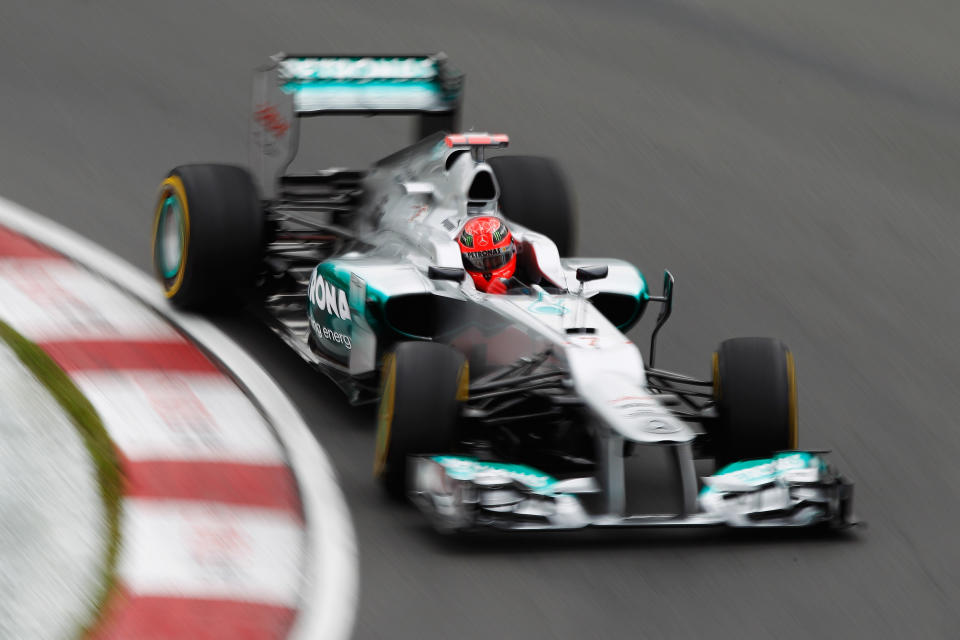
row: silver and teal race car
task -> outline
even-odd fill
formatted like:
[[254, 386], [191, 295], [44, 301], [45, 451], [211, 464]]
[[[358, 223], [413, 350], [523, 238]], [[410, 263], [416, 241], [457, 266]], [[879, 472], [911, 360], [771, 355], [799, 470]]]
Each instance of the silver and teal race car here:
[[[703, 380], [654, 367], [656, 335], [671, 314], [674, 278], [666, 271], [661, 295], [653, 295], [639, 269], [620, 259], [574, 257], [576, 215], [559, 165], [546, 158], [495, 154], [510, 143], [505, 135], [458, 133], [463, 77], [443, 56], [332, 56], [278, 55], [256, 74], [251, 129], [253, 166], [185, 165], [174, 169], [163, 182], [155, 212], [153, 258], [157, 275], [172, 305], [191, 310], [223, 310], [244, 299], [288, 345], [338, 383], [352, 402], [379, 402], [374, 471], [388, 493], [409, 497], [445, 532], [491, 527], [507, 529], [563, 529], [597, 526], [727, 525], [741, 527], [851, 525], [852, 485], [828, 464], [823, 453], [799, 450], [794, 356], [778, 339], [738, 338], [724, 341], [712, 357], [712, 378]], [[301, 117], [357, 113], [410, 115], [415, 118], [418, 141], [362, 170], [335, 169], [292, 175], [286, 171], [296, 152]], [[517, 274], [504, 294], [485, 293], [466, 274], [457, 239], [466, 222], [479, 214], [504, 218], [516, 242]], [[660, 305], [646, 360], [627, 334], [652, 303]]]

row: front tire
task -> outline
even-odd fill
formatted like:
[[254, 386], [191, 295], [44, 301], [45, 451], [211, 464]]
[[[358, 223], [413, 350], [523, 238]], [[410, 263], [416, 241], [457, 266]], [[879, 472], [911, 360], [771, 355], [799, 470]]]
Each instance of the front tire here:
[[262, 258], [263, 215], [257, 190], [250, 174], [240, 167], [211, 164], [196, 164], [176, 167], [162, 183], [155, 211], [153, 230], [153, 261], [156, 274], [172, 304], [182, 309], [199, 310], [208, 308], [252, 284]]
[[377, 421], [377, 440], [374, 465], [374, 473], [388, 494], [398, 499], [406, 494], [408, 477], [408, 456], [418, 454], [440, 454], [453, 452], [458, 442], [460, 402], [467, 399], [469, 384], [469, 366], [463, 354], [448, 345], [428, 342], [403, 342], [385, 357], [381, 373], [382, 385]]
[[739, 460], [767, 458], [779, 451], [796, 449], [798, 445], [797, 391], [794, 359], [789, 349], [779, 340], [768, 338], [736, 338], [723, 341], [714, 356], [714, 394], [719, 418], [715, 434], [717, 467]]

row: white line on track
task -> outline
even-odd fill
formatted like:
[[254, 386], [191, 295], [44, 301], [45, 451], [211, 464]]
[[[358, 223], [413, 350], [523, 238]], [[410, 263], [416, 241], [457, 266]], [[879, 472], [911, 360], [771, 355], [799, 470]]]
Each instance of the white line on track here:
[[240, 347], [213, 325], [200, 317], [181, 313], [170, 306], [154, 280], [122, 259], [84, 237], [16, 203], [0, 197], [0, 223], [72, 259], [109, 280], [158, 312], [221, 362], [261, 407], [284, 443], [299, 487], [308, 529], [305, 587], [296, 621], [289, 637], [295, 640], [348, 638], [352, 631], [357, 604], [358, 582], [356, 543], [347, 507], [326, 454], [310, 432], [297, 410], [269, 374]]

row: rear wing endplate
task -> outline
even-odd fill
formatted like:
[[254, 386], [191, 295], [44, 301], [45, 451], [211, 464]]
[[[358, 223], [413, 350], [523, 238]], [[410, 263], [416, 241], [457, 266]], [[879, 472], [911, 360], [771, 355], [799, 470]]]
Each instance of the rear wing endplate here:
[[326, 115], [412, 115], [417, 117], [416, 140], [439, 131], [454, 131], [458, 129], [463, 87], [463, 74], [449, 65], [443, 53], [429, 55], [394, 55], [338, 56], [277, 54], [271, 57], [270, 63], [258, 70], [254, 78], [251, 132], [251, 164], [265, 198], [274, 197], [278, 177], [286, 170], [296, 153], [299, 136], [298, 120], [302, 117]]

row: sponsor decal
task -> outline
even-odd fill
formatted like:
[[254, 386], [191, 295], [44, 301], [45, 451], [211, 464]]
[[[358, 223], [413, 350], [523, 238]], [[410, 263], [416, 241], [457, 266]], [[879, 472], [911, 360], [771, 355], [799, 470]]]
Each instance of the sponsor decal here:
[[327, 340], [342, 345], [348, 350], [352, 350], [352, 342], [349, 336], [332, 330], [327, 327], [323, 327], [312, 318], [311, 317], [310, 322], [315, 334], [322, 337]]
[[430, 80], [436, 76], [436, 66], [434, 60], [429, 58], [307, 58], [283, 60], [278, 67], [282, 78], [303, 81], [326, 80], [365, 80], [384, 79], [407, 80]]
[[574, 336], [569, 343], [572, 344], [578, 344], [581, 346], [588, 348], [598, 348], [599, 344], [599, 338], [595, 336]]
[[413, 213], [408, 221], [412, 222], [418, 219], [430, 209], [427, 205], [413, 205]]
[[[308, 289], [309, 299], [313, 310], [331, 315], [343, 321], [348, 321], [352, 319], [345, 292], [325, 281], [318, 271], [314, 271]], [[352, 350], [352, 342], [350, 336], [318, 323], [312, 311], [309, 315], [310, 325], [315, 335], [329, 341], [343, 346], [348, 350]]]
[[650, 433], [663, 434], [677, 433], [680, 429], [678, 424], [669, 422], [659, 419], [654, 419], [647, 422], [643, 428]]
[[276, 138], [281, 138], [289, 130], [290, 125], [287, 119], [283, 117], [275, 106], [271, 105], [264, 105], [257, 108], [254, 112], [254, 118], [262, 127]]
[[309, 299], [316, 309], [325, 311], [341, 320], [352, 320], [345, 292], [338, 288], [326, 282], [316, 269], [311, 278], [309, 289]]
[[648, 418], [642, 423], [641, 428], [648, 433], [661, 434], [670, 434], [679, 432], [681, 428], [680, 424], [664, 416], [663, 410], [655, 400], [648, 396], [624, 396], [611, 401], [617, 412], [625, 418], [632, 419]]

